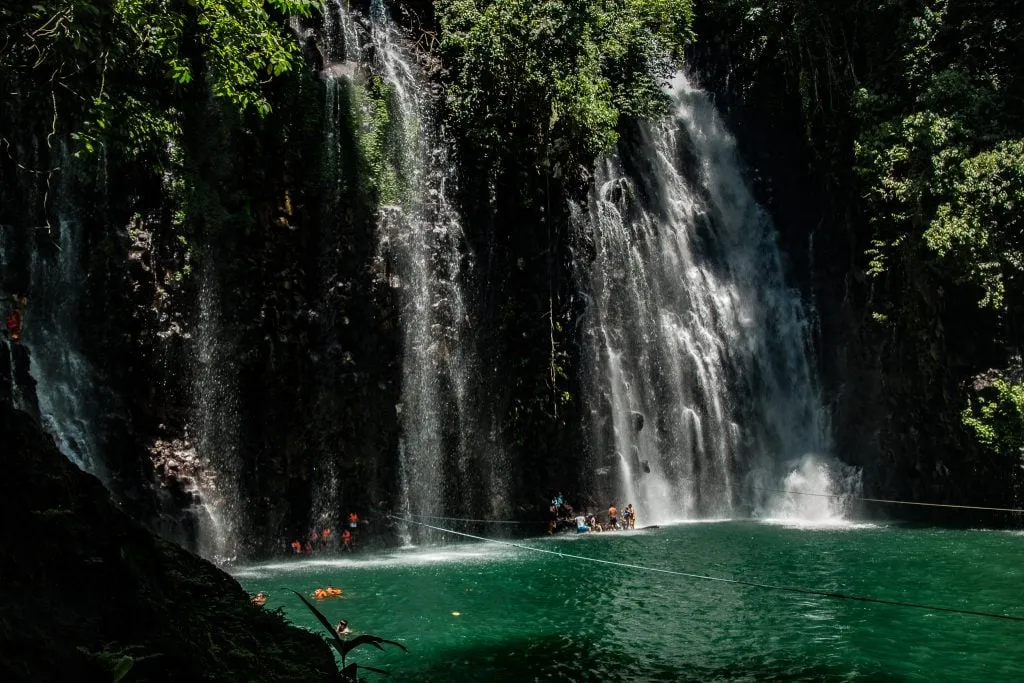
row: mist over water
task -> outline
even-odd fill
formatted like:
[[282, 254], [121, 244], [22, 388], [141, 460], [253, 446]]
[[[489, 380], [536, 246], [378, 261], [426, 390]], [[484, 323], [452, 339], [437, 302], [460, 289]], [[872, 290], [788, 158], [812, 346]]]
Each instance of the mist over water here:
[[621, 142], [617, 153], [599, 164], [587, 210], [576, 215], [581, 250], [594, 258], [580, 269], [580, 281], [591, 302], [585, 320], [586, 423], [590, 440], [590, 467], [598, 491], [619, 504], [634, 502], [646, 522], [691, 518], [777, 514], [798, 518], [842, 514], [839, 508], [784, 493], [787, 486], [820, 487], [818, 493], [841, 493], [856, 485], [855, 476], [829, 458], [829, 429], [812, 362], [811, 326], [801, 295], [787, 284], [774, 226], [745, 181], [735, 143], [708, 96], [682, 74], [671, 83], [673, 114], [657, 124], [641, 125]]

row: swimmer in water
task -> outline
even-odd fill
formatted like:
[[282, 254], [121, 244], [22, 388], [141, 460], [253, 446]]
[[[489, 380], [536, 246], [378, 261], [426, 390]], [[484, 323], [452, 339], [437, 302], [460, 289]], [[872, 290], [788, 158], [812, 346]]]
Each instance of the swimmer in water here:
[[315, 599], [320, 600], [331, 598], [341, 598], [344, 590], [329, 585], [325, 588], [316, 588], [313, 594]]

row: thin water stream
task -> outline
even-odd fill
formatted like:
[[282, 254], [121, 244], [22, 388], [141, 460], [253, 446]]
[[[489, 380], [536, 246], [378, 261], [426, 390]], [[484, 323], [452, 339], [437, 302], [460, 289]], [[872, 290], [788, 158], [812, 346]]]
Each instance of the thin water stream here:
[[[465, 241], [459, 216], [448, 195], [454, 174], [446, 140], [433, 116], [435, 103], [420, 64], [391, 18], [384, 3], [373, 0], [368, 17], [360, 17], [337, 1], [327, 12], [327, 60], [322, 75], [329, 93], [330, 121], [337, 125], [339, 92], [363, 88], [367, 78], [380, 78], [386, 90], [387, 121], [385, 161], [396, 185], [396, 197], [380, 208], [378, 223], [379, 255], [390, 286], [395, 289], [402, 340], [402, 384], [400, 404], [396, 405], [401, 431], [399, 450], [402, 508], [415, 514], [430, 515], [471, 512], [496, 516], [507, 515], [507, 475], [500, 444], [483, 441], [488, 432], [480, 402], [479, 372], [466, 285], [473, 273], [473, 259]], [[356, 111], [356, 119], [368, 117], [367, 111]], [[339, 133], [327, 130], [328, 142]], [[359, 102], [358, 94], [347, 99]]]
[[99, 406], [94, 371], [83, 350], [81, 330], [87, 274], [86, 240], [75, 195], [77, 189], [71, 156], [62, 143], [57, 150], [62, 171], [56, 175], [51, 206], [54, 215], [49, 225], [37, 227], [34, 246], [31, 250], [29, 293], [25, 294], [23, 343], [29, 354], [29, 372], [35, 382], [35, 396], [42, 425], [54, 438], [62, 453], [78, 466], [109, 484], [109, 475], [102, 456]]

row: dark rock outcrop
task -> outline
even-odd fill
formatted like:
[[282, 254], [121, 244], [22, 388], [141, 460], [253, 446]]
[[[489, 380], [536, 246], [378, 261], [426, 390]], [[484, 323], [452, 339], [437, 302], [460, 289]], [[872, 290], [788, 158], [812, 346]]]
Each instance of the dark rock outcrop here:
[[64, 458], [29, 416], [0, 401], [0, 438], [4, 475], [0, 482], [0, 578], [0, 681], [113, 680], [112, 668], [129, 657], [133, 665], [125, 681], [328, 681], [336, 671], [333, 656], [320, 636], [289, 626], [280, 614], [253, 606], [238, 583], [211, 564], [170, 543], [154, 537], [113, 506], [103, 485]]

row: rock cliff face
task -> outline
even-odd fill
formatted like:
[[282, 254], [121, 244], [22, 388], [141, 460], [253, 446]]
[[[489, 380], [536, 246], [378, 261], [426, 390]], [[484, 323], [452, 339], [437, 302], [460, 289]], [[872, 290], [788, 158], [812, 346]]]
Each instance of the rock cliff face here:
[[[377, 269], [376, 200], [357, 155], [358, 123], [341, 126], [339, 144], [354, 155], [339, 173], [323, 165], [325, 92], [314, 70], [292, 74], [275, 94], [275, 114], [266, 120], [244, 120], [209, 100], [191, 112], [176, 173], [163, 175], [116, 158], [78, 160], [44, 144], [45, 136], [31, 121], [31, 102], [5, 103], [0, 122], [11, 133], [12, 153], [0, 159], [0, 279], [5, 315], [11, 294], [27, 294], [26, 340], [40, 343], [5, 345], [0, 371], [5, 394], [39, 419], [38, 395], [89, 392], [88, 407], [62, 427], [89, 433], [110, 488], [130, 515], [187, 547], [196, 548], [198, 470], [193, 456], [200, 439], [208, 452], [235, 456], [233, 515], [245, 520], [232, 544], [238, 553], [276, 552], [284, 538], [310, 529], [314, 491], [332, 477], [338, 491], [336, 515], [390, 501], [397, 488], [396, 459], [400, 368], [393, 298], [384, 273]], [[49, 387], [37, 387], [29, 369], [39, 372], [43, 343], [62, 349], [74, 342], [78, 356]], [[54, 164], [50, 176], [33, 171]]]
[[0, 401], [0, 436], [5, 474], [0, 483], [0, 513], [5, 521], [0, 532], [0, 605], [0, 678], [6, 681], [79, 680], [112, 680], [112, 670], [126, 658], [132, 662], [131, 681], [328, 681], [336, 670], [332, 653], [321, 637], [288, 625], [279, 614], [253, 606], [238, 583], [206, 561], [150, 534], [113, 506], [103, 485], [68, 461], [27, 415]]

